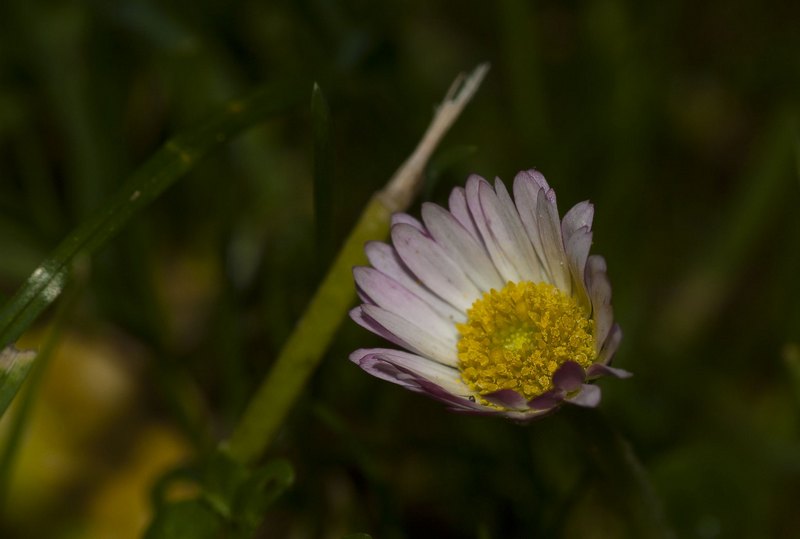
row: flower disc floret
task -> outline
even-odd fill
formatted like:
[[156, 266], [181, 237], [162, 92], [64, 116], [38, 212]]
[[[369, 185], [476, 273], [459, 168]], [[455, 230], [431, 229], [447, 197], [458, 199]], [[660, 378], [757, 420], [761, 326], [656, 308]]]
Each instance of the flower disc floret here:
[[588, 369], [595, 357], [595, 345], [592, 320], [588, 318], [575, 299], [549, 283], [509, 282], [501, 291], [492, 289], [475, 302], [467, 312], [468, 322], [456, 325], [461, 336], [458, 342], [459, 367], [463, 381], [480, 396], [510, 388], [530, 400], [553, 388], [553, 375], [564, 362], [573, 361]]

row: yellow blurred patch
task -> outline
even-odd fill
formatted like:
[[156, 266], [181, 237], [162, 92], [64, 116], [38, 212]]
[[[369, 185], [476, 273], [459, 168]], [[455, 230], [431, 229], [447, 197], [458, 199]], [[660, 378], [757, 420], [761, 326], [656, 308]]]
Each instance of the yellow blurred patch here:
[[[24, 537], [65, 536], [65, 530], [81, 530], [80, 537], [139, 537], [149, 518], [149, 492], [156, 479], [168, 469], [182, 462], [190, 452], [189, 445], [176, 430], [162, 425], [146, 425], [140, 405], [141, 391], [138, 372], [145, 355], [138, 343], [111, 331], [95, 334], [66, 332], [55, 350], [37, 391], [13, 465], [6, 506], [3, 510], [2, 521]], [[19, 399], [0, 422], [0, 447], [6, 443], [9, 427], [19, 405]], [[40, 349], [47, 332], [29, 334], [17, 344], [21, 348]]]
[[[133, 539], [141, 536], [152, 516], [149, 495], [156, 482], [163, 474], [186, 460], [190, 454], [190, 449], [183, 437], [173, 429], [159, 425], [151, 425], [142, 429], [138, 435], [136, 444], [123, 468], [108, 478], [95, 493], [87, 512], [88, 529], [86, 536], [99, 539]], [[197, 493], [188, 484], [185, 491], [174, 491], [169, 493], [171, 498], [187, 498]]]
[[[17, 451], [12, 473], [5, 517], [12, 522], [40, 518], [46, 507], [54, 503], [67, 487], [92, 474], [96, 467], [91, 449], [98, 443], [101, 434], [116, 423], [132, 401], [136, 385], [130, 363], [133, 348], [121, 346], [112, 339], [73, 333], [65, 335], [55, 350], [39, 387], [26, 424], [25, 432]], [[21, 348], [41, 349], [44, 336], [41, 332], [27, 336], [18, 343]], [[17, 407], [13, 406], [0, 422], [0, 444], [5, 444], [9, 425]]]

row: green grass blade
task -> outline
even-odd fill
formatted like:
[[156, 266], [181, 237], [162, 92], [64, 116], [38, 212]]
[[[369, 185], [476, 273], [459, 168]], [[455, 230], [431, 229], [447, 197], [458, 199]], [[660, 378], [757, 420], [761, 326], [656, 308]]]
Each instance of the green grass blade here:
[[[61, 293], [71, 266], [76, 257], [90, 255], [99, 249], [124, 227], [128, 220], [145, 207], [178, 179], [194, 167], [200, 158], [246, 129], [298, 102], [300, 94], [294, 84], [281, 84], [262, 89], [243, 99], [231, 102], [195, 130], [179, 135], [168, 141], [126, 181], [119, 191], [96, 213], [71, 232], [52, 253], [32, 274], [0, 312], [0, 346], [4, 347], [17, 339], [27, 328]], [[10, 398], [15, 394], [27, 371], [20, 363], [0, 379], [0, 392], [4, 397], [0, 402], [0, 416], [4, 412]]]
[[[0, 448], [0, 515], [6, 508], [7, 498], [13, 464], [29, 420], [38, 389], [42, 382], [47, 367], [61, 339], [65, 325], [73, 311], [75, 304], [82, 294], [85, 284], [82, 279], [77, 279], [59, 305], [50, 329], [42, 347], [35, 356], [36, 360], [27, 362], [31, 371], [27, 386], [22, 394], [8, 432], [4, 446]], [[5, 384], [3, 381], [0, 385], [0, 391], [5, 388], [11, 389], [15, 387], [13, 383]], [[26, 354], [33, 360], [35, 352], [17, 352], [17, 355]], [[0, 403], [4, 409], [9, 403]], [[6, 351], [14, 349], [9, 347]], [[12, 398], [13, 393], [9, 392]]]
[[0, 352], [0, 410], [3, 411], [7, 408], [32, 366], [36, 353], [28, 351], [21, 352], [11, 347], [7, 347]]

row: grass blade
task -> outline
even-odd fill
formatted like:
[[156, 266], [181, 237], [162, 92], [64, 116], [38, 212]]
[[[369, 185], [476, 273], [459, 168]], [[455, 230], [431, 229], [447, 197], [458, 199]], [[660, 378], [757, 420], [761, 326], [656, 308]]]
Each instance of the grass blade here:
[[36, 354], [30, 351], [22, 352], [17, 350], [12, 347], [7, 347], [0, 352], [0, 410], [5, 410], [8, 406], [31, 368]]
[[[243, 99], [231, 102], [195, 130], [177, 136], [168, 141], [128, 179], [118, 192], [96, 213], [71, 232], [52, 253], [32, 274], [0, 312], [0, 346], [4, 347], [16, 340], [27, 328], [61, 293], [71, 266], [76, 257], [90, 255], [99, 249], [124, 227], [128, 220], [159, 196], [163, 191], [195, 166], [199, 159], [246, 129], [298, 102], [299, 93], [294, 84], [280, 84], [262, 89]], [[0, 378], [0, 417], [24, 378], [28, 368], [18, 361], [11, 364], [12, 371]]]

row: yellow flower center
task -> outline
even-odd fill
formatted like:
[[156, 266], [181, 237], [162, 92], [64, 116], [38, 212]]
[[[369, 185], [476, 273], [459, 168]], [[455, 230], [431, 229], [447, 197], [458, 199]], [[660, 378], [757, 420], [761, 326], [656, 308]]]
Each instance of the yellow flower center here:
[[561, 364], [571, 359], [585, 368], [591, 365], [595, 357], [593, 322], [588, 318], [575, 299], [549, 283], [509, 282], [501, 291], [491, 290], [475, 301], [467, 313], [467, 323], [456, 325], [460, 333], [458, 353], [461, 376], [465, 383], [480, 396], [503, 389], [515, 390], [527, 399], [531, 399], [553, 388], [552, 376]]

